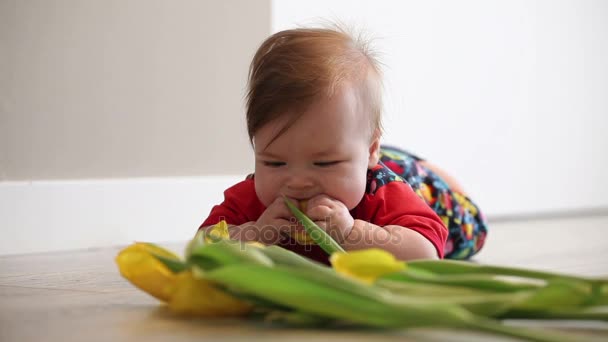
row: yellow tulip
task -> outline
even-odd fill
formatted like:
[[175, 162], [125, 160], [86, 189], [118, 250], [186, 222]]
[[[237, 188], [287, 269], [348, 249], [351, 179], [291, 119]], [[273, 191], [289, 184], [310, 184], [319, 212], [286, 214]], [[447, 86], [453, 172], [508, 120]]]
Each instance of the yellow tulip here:
[[[213, 240], [221, 239], [231, 240], [229, 233], [227, 221], [223, 220], [219, 222], [206, 232], [205, 239], [205, 243], [212, 243], [217, 242]], [[247, 244], [252, 245], [258, 247], [265, 247], [265, 245], [259, 242], [255, 241], [248, 241]]]
[[219, 222], [206, 232], [205, 238], [205, 242], [208, 243], [212, 243], [214, 239], [230, 239], [229, 231], [228, 230], [228, 226], [227, 221], [223, 220]]
[[240, 300], [214, 287], [211, 283], [202, 279], [198, 279], [194, 277], [191, 271], [185, 271], [176, 275], [171, 297], [168, 303], [170, 310], [176, 313], [209, 317], [232, 316], [244, 315], [252, 310], [253, 306], [246, 302]]
[[267, 246], [262, 243], [261, 243], [257, 241], [247, 241], [246, 244], [249, 245], [259, 248], [266, 248]]
[[121, 274], [134, 285], [147, 293], [168, 304], [170, 309], [176, 313], [206, 316], [232, 316], [245, 314], [251, 310], [252, 306], [218, 289], [205, 280], [195, 278], [190, 270], [174, 273], [163, 263], [157, 259], [155, 255], [182, 262], [175, 254], [156, 245], [147, 243], [136, 243], [122, 250], [116, 258]]
[[369, 284], [373, 283], [378, 277], [403, 270], [406, 266], [404, 262], [396, 260], [392, 254], [384, 250], [376, 248], [346, 252], [336, 252], [331, 255], [330, 261], [335, 271], [346, 276], [354, 278]]
[[312, 245], [316, 243], [314, 241], [306, 231], [296, 231], [291, 233], [291, 236], [298, 244], [303, 245]]
[[116, 261], [119, 267], [120, 273], [128, 280], [137, 287], [162, 301], [167, 302], [170, 298], [172, 286], [176, 275], [172, 272], [161, 262], [152, 255], [154, 254], [159, 255], [167, 258], [179, 260], [179, 258], [173, 253], [153, 244], [143, 243], [135, 243], [122, 250], [116, 257]]

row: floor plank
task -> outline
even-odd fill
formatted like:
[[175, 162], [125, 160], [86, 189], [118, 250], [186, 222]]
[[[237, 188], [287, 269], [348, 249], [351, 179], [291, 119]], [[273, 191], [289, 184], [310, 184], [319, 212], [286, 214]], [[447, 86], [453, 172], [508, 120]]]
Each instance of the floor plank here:
[[[377, 341], [393, 340], [398, 336], [400, 340], [431, 341], [486, 341], [489, 337], [485, 335], [457, 332], [424, 330], [383, 332], [364, 330], [309, 330], [280, 328], [234, 320], [225, 321], [177, 318], [171, 314], [153, 298], [136, 289], [120, 277], [113, 260], [121, 247], [41, 254], [0, 256], [0, 341], [170, 341], [187, 341], [202, 339], [243, 340], [299, 340], [313, 341], [320, 340]], [[487, 244], [474, 261], [482, 263], [524, 267], [582, 275], [608, 277], [608, 217], [590, 217], [585, 218], [499, 223], [492, 224]], [[608, 325], [601, 323], [570, 322], [553, 328], [583, 332], [587, 338], [595, 337], [608, 338]], [[181, 254], [184, 243], [163, 245]], [[498, 341], [506, 339], [491, 338]]]

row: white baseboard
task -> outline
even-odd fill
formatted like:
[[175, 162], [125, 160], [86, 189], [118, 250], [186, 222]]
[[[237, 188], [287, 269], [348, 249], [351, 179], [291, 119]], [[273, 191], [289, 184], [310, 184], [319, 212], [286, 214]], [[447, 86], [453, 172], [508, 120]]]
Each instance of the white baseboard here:
[[130, 243], [134, 241], [185, 241], [191, 238], [214, 205], [222, 201], [224, 189], [245, 178], [243, 176], [212, 176], [196, 178], [177, 178], [63, 181], [0, 182], [0, 255], [43, 252], [76, 249], [104, 247]]
[[[167, 178], [60, 181], [0, 182], [0, 255], [43, 252], [104, 247], [128, 244], [134, 241], [169, 242], [184, 242], [192, 237], [213, 206], [222, 201], [224, 190], [246, 176], [209, 176], [193, 178]], [[571, 216], [575, 213], [608, 215], [608, 206], [592, 209], [582, 206], [576, 211], [569, 207], [541, 208], [537, 207], [524, 210], [509, 210], [483, 207], [490, 222]]]

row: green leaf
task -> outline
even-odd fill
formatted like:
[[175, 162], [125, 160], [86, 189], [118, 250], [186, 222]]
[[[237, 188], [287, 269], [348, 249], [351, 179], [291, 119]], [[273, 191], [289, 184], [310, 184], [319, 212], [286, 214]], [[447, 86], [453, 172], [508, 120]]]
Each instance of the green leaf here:
[[459, 326], [458, 314], [455, 317], [452, 310], [457, 310], [460, 315], [469, 315], [466, 311], [446, 305], [439, 305], [413, 304], [409, 310], [405, 309], [402, 302], [395, 304], [381, 298], [384, 291], [356, 282], [338, 276], [333, 278], [322, 276], [311, 270], [303, 270], [291, 267], [277, 266], [271, 268], [254, 265], [230, 265], [205, 273], [205, 278], [231, 288], [232, 290], [253, 296], [309, 314], [331, 318], [348, 320], [355, 323], [379, 327], [434, 326], [441, 321]]
[[320, 272], [330, 272], [335, 274], [334, 270], [326, 265], [312, 260], [286, 249], [276, 245], [273, 245], [260, 249], [260, 251], [271, 259], [275, 264], [279, 265], [290, 266], [298, 268], [303, 268], [316, 270]]
[[[504, 325], [497, 321], [472, 314], [459, 306], [427, 298], [411, 298], [403, 296], [383, 296], [383, 289], [358, 283], [344, 283], [347, 279], [315, 276], [314, 270], [282, 266], [268, 267], [257, 265], [242, 265], [233, 264], [205, 273], [205, 278], [227, 287], [233, 291], [263, 299], [305, 314], [308, 318], [323, 317], [367, 326], [391, 328], [424, 327], [470, 329], [538, 341], [552, 341], [563, 340], [562, 336], [539, 331]], [[367, 291], [360, 291], [361, 286], [367, 287]]]
[[152, 252], [149, 253], [166, 266], [171, 271], [174, 273], [179, 273], [186, 270], [190, 268], [189, 264], [180, 260], [177, 260], [172, 258], [168, 258]]
[[232, 264], [256, 264], [268, 266], [273, 266], [272, 260], [261, 252], [261, 249], [239, 241], [229, 240], [222, 240], [214, 243], [201, 245], [192, 249], [188, 261], [206, 271]]
[[479, 273], [465, 274], [448, 274], [444, 275], [429, 273], [428, 271], [410, 267], [408, 262], [408, 268], [404, 270], [386, 275], [380, 278], [394, 281], [411, 282], [429, 284], [447, 285], [488, 291], [491, 292], [513, 292], [525, 290], [532, 290], [540, 288], [542, 285], [526, 283], [516, 283], [504, 280], [498, 279], [492, 274], [483, 274]]
[[517, 309], [529, 310], [558, 309], [567, 309], [579, 307], [587, 301], [591, 295], [590, 287], [584, 283], [575, 281], [570, 281], [562, 279], [554, 279], [545, 286], [534, 291], [534, 295], [524, 302], [517, 306]]
[[552, 320], [577, 320], [600, 321], [604, 321], [608, 322], [608, 307], [602, 306], [594, 307], [572, 308], [562, 309], [546, 308], [542, 310], [510, 310], [504, 315], [500, 316], [501, 319], [529, 319]]
[[185, 256], [186, 260], [189, 260], [193, 250], [200, 248], [205, 245], [206, 245], [205, 241], [206, 231], [201, 229], [199, 229], [193, 238], [188, 244], [186, 247], [185, 252]]
[[477, 274], [510, 276], [543, 280], [560, 279], [590, 283], [600, 281], [597, 279], [580, 277], [550, 272], [511, 267], [507, 267], [488, 265], [484, 265], [473, 263], [468, 261], [446, 260], [416, 260], [407, 263], [411, 268], [422, 269], [438, 274], [450, 274], [454, 275], [471, 274]]

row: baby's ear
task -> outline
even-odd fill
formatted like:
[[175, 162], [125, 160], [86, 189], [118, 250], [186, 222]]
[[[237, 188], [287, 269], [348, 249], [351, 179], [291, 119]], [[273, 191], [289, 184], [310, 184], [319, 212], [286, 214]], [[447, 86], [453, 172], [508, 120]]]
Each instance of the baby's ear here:
[[376, 129], [373, 135], [371, 142], [370, 141], [369, 151], [368, 168], [372, 168], [376, 166], [378, 164], [380, 156], [380, 130]]

